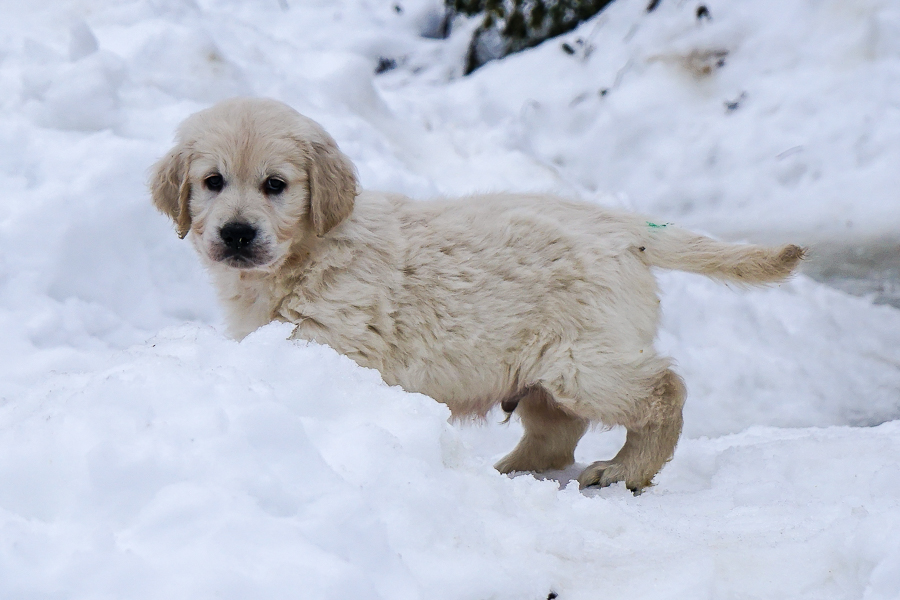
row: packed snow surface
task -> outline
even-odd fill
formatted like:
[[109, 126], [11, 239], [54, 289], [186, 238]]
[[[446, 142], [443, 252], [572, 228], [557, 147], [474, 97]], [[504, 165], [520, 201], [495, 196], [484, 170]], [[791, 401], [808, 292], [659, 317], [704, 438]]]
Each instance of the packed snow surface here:
[[226, 338], [212, 290], [191, 249], [151, 206], [145, 184], [149, 166], [168, 149], [179, 121], [218, 100], [237, 95], [274, 96], [322, 123], [357, 164], [363, 185], [423, 198], [491, 190], [546, 191], [636, 210], [728, 239], [827, 245], [897, 235], [900, 219], [900, 7], [892, 0], [709, 0], [708, 17], [697, 18], [698, 1], [664, 0], [648, 15], [645, 0], [619, 0], [578, 30], [460, 77], [472, 21], [456, 19], [450, 39], [434, 39], [442, 14], [440, 0], [190, 0], [6, 2], [0, 24], [0, 597], [87, 599], [258, 598], [499, 600], [588, 599], [782, 598], [896, 600], [900, 590], [900, 311], [800, 278], [771, 289], [743, 291], [680, 273], [660, 273], [664, 322], [656, 344], [675, 359], [689, 389], [684, 439], [652, 487], [636, 498], [621, 486], [581, 492], [571, 480], [581, 465], [615, 454], [622, 431], [590, 432], [577, 451], [578, 466], [549, 476], [500, 476], [490, 466], [518, 440], [519, 426], [492, 413], [485, 424], [449, 423], [447, 409], [429, 398], [392, 387], [327, 347], [288, 341], [289, 326], [272, 323], [239, 343]]

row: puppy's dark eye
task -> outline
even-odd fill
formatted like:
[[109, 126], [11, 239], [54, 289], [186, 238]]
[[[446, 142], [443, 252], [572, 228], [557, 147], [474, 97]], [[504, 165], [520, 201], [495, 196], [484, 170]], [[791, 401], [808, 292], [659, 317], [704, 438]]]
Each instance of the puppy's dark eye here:
[[224, 179], [220, 174], [214, 174], [207, 177], [204, 182], [208, 190], [215, 192], [218, 192], [222, 190], [225, 184]]
[[283, 192], [287, 185], [284, 181], [275, 177], [270, 177], [263, 183], [263, 192], [269, 195], [278, 195]]

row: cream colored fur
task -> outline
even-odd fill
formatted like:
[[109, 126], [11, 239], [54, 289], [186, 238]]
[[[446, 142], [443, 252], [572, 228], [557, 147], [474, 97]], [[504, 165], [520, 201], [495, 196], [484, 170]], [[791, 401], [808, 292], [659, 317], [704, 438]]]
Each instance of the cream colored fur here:
[[[680, 269], [746, 285], [776, 282], [788, 277], [804, 253], [796, 245], [776, 248], [726, 244], [632, 214], [541, 194], [484, 194], [461, 199], [418, 202], [396, 194], [357, 190], [354, 168], [323, 129], [283, 104], [271, 100], [237, 98], [192, 116], [180, 127], [176, 147], [156, 165], [151, 185], [153, 201], [191, 240], [210, 273], [227, 313], [231, 333], [238, 339], [274, 319], [296, 324], [294, 337], [327, 344], [361, 364], [379, 370], [387, 383], [428, 395], [449, 406], [454, 415], [483, 415], [498, 402], [521, 415], [526, 434], [516, 448], [496, 466], [501, 472], [558, 469], [573, 463], [575, 446], [591, 423], [627, 427], [627, 443], [614, 459], [591, 464], [578, 479], [583, 486], [623, 481], [633, 490], [644, 488], [672, 455], [681, 430], [681, 410], [685, 395], [683, 383], [653, 346], [659, 319], [658, 289], [650, 267]], [[222, 258], [221, 227], [237, 219], [257, 229], [252, 265], [235, 265]], [[282, 178], [288, 187], [276, 197], [262, 192], [267, 176]], [[221, 174], [226, 185], [218, 192], [206, 188], [209, 175]]]

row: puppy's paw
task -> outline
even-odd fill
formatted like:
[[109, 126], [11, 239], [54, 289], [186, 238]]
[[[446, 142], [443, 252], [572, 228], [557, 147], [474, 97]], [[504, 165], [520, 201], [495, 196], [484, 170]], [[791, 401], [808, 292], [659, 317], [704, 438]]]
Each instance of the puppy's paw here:
[[579, 485], [581, 489], [592, 486], [605, 487], [617, 482], [622, 481], [626, 482], [626, 487], [636, 495], [640, 494], [644, 488], [650, 486], [651, 482], [645, 478], [639, 478], [629, 477], [623, 464], [613, 461], [596, 461], [582, 471], [578, 478]]
[[494, 464], [494, 468], [502, 474], [507, 474], [513, 472], [542, 472], [552, 470], [560, 470], [566, 468], [574, 462], [574, 457], [569, 455], [553, 456], [515, 450]]
[[546, 470], [535, 458], [519, 452], [513, 451], [495, 464], [494, 468], [502, 474], [506, 474], [514, 472], [538, 472]]
[[518, 460], [518, 457], [514, 456], [513, 452], [496, 463], [494, 467], [500, 474], [508, 474], [514, 472], [529, 471], [530, 469], [524, 463], [524, 461]]
[[624, 469], [621, 465], [613, 461], [596, 461], [582, 471], [578, 478], [579, 485], [581, 489], [592, 486], [606, 487], [616, 482], [624, 480]]

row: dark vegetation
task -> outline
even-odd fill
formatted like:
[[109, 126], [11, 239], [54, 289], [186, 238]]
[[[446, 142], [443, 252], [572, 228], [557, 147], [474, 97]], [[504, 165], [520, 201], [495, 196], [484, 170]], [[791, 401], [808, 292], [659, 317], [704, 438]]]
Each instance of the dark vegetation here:
[[[610, 5], [615, 0], [444, 0], [444, 14], [437, 12], [424, 22], [420, 33], [423, 37], [441, 39], [449, 37], [455, 16], [461, 15], [476, 18], [479, 22], [469, 43], [464, 66], [464, 74], [468, 75], [488, 62], [536, 46], [544, 41], [569, 32]], [[594, 48], [580, 39], [563, 42], [560, 46], [561, 50], [570, 55], [588, 56]], [[403, 61], [389, 57], [380, 57], [374, 71], [379, 74], [395, 69]], [[701, 21], [712, 21], [711, 12], [705, 4], [698, 4], [695, 10], [696, 20]], [[648, 0], [645, 9], [647, 13], [655, 12], [663, 0]], [[405, 13], [402, 4], [398, 2], [391, 6], [397, 14]], [[727, 104], [728, 111], [736, 110], [742, 98]], [[724, 66], [724, 53], [715, 67]], [[714, 67], [710, 67], [703, 74], [708, 75]], [[697, 58], [691, 55], [687, 60]]]
[[545, 40], [570, 31], [605, 8], [613, 0], [445, 0], [448, 10], [456, 14], [481, 17], [482, 21], [475, 32], [469, 46], [464, 71], [467, 75], [487, 62], [537, 45]]

